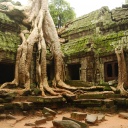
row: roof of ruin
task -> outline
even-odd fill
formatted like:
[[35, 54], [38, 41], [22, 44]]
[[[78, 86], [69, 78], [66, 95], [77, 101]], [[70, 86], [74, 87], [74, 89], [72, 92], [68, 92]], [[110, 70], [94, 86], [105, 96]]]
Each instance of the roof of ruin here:
[[78, 56], [82, 54], [84, 54], [88, 52], [95, 51], [96, 53], [101, 55], [110, 53], [115, 51], [111, 45], [112, 42], [115, 41], [121, 40], [122, 37], [125, 36], [127, 28], [123, 27], [126, 25], [124, 24], [128, 24], [128, 8], [117, 8], [110, 11], [108, 8], [108, 7], [105, 6], [97, 10], [78, 18], [77, 19], [66, 24], [64, 29], [61, 32], [61, 37], [66, 39], [67, 41], [68, 39], [67, 43], [63, 44], [62, 43], [62, 48], [65, 55], [66, 56]]

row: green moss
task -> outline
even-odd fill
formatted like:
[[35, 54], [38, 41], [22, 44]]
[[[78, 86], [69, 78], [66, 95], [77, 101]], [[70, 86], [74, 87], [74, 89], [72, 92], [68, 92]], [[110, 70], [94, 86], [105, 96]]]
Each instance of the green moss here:
[[[0, 49], [5, 50], [3, 51], [16, 52], [17, 50], [17, 48], [20, 43], [20, 36], [19, 38], [18, 34], [14, 33], [13, 34], [9, 32], [1, 32], [0, 30]], [[9, 56], [8, 54], [7, 56]], [[12, 59], [12, 56], [11, 57]]]
[[72, 22], [68, 23], [68, 27], [65, 28], [65, 30], [61, 36], [64, 37], [71, 34], [78, 33], [82, 31], [92, 30], [96, 28], [96, 25], [97, 23], [100, 19], [100, 15], [102, 10], [106, 10], [107, 12], [108, 8], [109, 7], [104, 7], [102, 8], [97, 10], [83, 16], [76, 19], [77, 20], [71, 21]]
[[104, 91], [112, 91], [112, 90], [109, 85], [104, 87]]
[[118, 33], [114, 32], [109, 33], [102, 35], [103, 34], [95, 35], [97, 34], [88, 35], [84, 37], [75, 39], [76, 40], [71, 40], [67, 43], [66, 44], [62, 44], [62, 50], [66, 57], [67, 56], [73, 56], [87, 53], [88, 52], [94, 52], [97, 56], [97, 54], [100, 55], [105, 55], [109, 53], [110, 55], [110, 52], [114, 52], [114, 47], [113, 49], [112, 43], [113, 41], [117, 42], [118, 40], [122, 40], [121, 39], [125, 34], [125, 32], [123, 31], [119, 31]]
[[76, 39], [78, 40], [70, 40], [72, 41], [66, 44], [63, 44], [62, 47], [62, 51], [64, 52], [65, 56], [69, 56], [74, 54], [78, 54], [82, 52], [88, 52], [90, 49], [85, 46], [88, 44], [88, 43], [90, 39], [90, 36], [87, 36], [87, 37]]
[[5, 23], [12, 23], [13, 25], [14, 21], [9, 18], [5, 13], [0, 12], [0, 22]]

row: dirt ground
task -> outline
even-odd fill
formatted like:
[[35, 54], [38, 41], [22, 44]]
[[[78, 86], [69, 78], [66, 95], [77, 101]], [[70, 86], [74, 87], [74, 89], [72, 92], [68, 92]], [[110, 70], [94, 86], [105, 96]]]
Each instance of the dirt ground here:
[[[23, 116], [15, 115], [16, 119], [10, 119], [12, 120], [7, 119], [1, 120], [0, 123], [0, 128], [51, 128], [53, 127], [52, 122], [53, 121], [47, 121], [45, 124], [41, 125], [34, 127], [36, 126], [25, 126], [26, 123], [33, 123], [37, 120], [41, 118], [41, 117], [33, 115], [29, 116], [25, 116], [27, 117]], [[89, 128], [128, 128], [128, 119], [123, 119], [119, 117], [118, 118], [118, 114], [107, 114], [106, 112], [105, 116], [105, 120], [102, 122], [98, 123], [98, 125], [93, 126], [89, 126]], [[61, 111], [59, 115], [58, 113], [54, 119], [55, 120], [62, 120], [62, 117], [70, 117], [71, 112], [67, 112], [63, 111], [62, 112]]]

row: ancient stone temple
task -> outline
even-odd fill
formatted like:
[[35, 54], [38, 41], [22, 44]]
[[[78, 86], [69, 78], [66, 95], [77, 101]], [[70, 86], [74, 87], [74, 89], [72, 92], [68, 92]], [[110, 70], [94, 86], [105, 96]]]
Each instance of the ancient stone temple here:
[[[0, 112], [3, 112], [4, 109], [8, 111], [15, 109], [26, 111], [30, 111], [33, 109], [41, 109], [47, 106], [53, 108], [66, 106], [71, 105], [78, 107], [96, 107], [100, 110], [102, 109], [101, 106], [109, 111], [116, 106], [122, 107], [128, 107], [128, 98], [122, 98], [120, 94], [114, 93], [110, 87], [107, 82], [113, 81], [117, 81], [118, 75], [118, 64], [116, 55], [114, 49], [112, 45], [120, 42], [124, 42], [124, 46], [128, 41], [128, 8], [123, 5], [123, 7], [118, 8], [111, 10], [108, 9], [108, 7], [103, 7], [90, 13], [76, 19], [76, 20], [68, 22], [58, 33], [59, 37], [62, 39], [61, 45], [64, 56], [65, 77], [65, 81], [71, 85], [79, 86], [84, 90], [80, 91], [79, 89], [74, 91], [77, 96], [69, 97], [60, 96], [46, 97], [42, 97], [39, 89], [32, 89], [32, 85], [34, 85], [35, 79], [35, 64], [36, 66], [35, 57], [37, 53], [38, 55], [36, 46], [34, 47], [33, 52], [33, 58], [31, 68], [31, 90], [27, 90], [21, 93], [21, 90], [16, 88], [12, 89], [12, 92], [9, 93], [4, 90], [0, 90]], [[16, 51], [19, 44], [21, 44], [21, 40], [19, 36], [20, 31], [24, 26], [19, 25], [5, 14], [0, 12], [0, 85], [6, 82], [12, 81], [14, 78]], [[47, 49], [47, 74], [49, 82], [53, 81], [54, 71], [54, 61], [49, 49]], [[128, 53], [126, 49], [125, 54], [126, 63], [128, 63]], [[91, 86], [94, 85], [98, 85], [107, 83], [107, 86]], [[85, 86], [84, 88], [80, 86]]]
[[[118, 8], [111, 10], [108, 9], [108, 7], [103, 7], [99, 9], [83, 16], [78, 18], [77, 19], [66, 24], [64, 28], [60, 31], [60, 37], [65, 39], [63, 40], [65, 40], [62, 44], [62, 48], [65, 56], [66, 76], [66, 81], [73, 80], [77, 80], [94, 83], [100, 83], [107, 82], [113, 80], [117, 80], [118, 74], [118, 67], [117, 58], [113, 46], [112, 48], [112, 43], [114, 42], [123, 41], [127, 42], [128, 40], [127, 35], [128, 37], [128, 8]], [[126, 61], [128, 55], [125, 51]]]
[[[91, 83], [100, 83], [107, 82], [113, 80], [117, 80], [118, 74], [118, 65], [117, 60], [114, 49], [112, 46], [113, 42], [127, 40], [128, 31], [128, 8], [124, 7], [117, 8], [109, 11], [108, 7], [103, 7], [83, 16], [78, 18], [75, 20], [67, 23], [61, 31], [60, 29], [59, 36], [64, 40], [61, 45], [64, 55], [66, 82], [76, 81], [81, 81]], [[20, 44], [20, 39], [19, 34], [21, 27], [7, 16], [6, 14], [0, 13], [0, 51], [1, 52], [0, 57], [0, 84], [8, 81], [12, 81], [14, 76], [15, 57], [18, 44]], [[47, 74], [49, 80], [53, 80], [53, 71], [54, 73], [53, 66], [52, 57], [48, 48], [47, 61]], [[31, 82], [34, 83], [34, 63], [32, 66], [32, 73]], [[127, 52], [125, 52], [126, 59], [127, 61]], [[33, 50], [33, 56], [35, 53]]]
[[20, 29], [19, 25], [9, 18], [6, 14], [2, 13], [0, 13], [0, 84], [2, 84], [7, 81], [8, 81], [8, 82], [13, 80], [14, 78], [14, 73], [15, 61], [15, 57], [18, 44], [20, 44], [20, 38], [18, 34], [20, 30]]

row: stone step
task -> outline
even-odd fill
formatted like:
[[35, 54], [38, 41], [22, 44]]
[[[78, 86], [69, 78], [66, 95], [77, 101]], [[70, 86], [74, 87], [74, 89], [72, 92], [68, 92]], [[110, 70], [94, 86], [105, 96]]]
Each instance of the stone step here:
[[88, 92], [77, 96], [77, 99], [101, 99], [114, 98], [120, 98], [121, 97], [120, 94], [116, 94], [112, 91], [103, 91], [101, 92], [97, 91], [95, 92]]
[[103, 105], [103, 100], [101, 99], [77, 99], [79, 100], [74, 100], [73, 103], [74, 106], [79, 107], [97, 107], [98, 106], [99, 107]]
[[122, 109], [126, 108], [127, 110], [128, 104], [128, 98], [112, 98], [110, 99], [78, 99], [73, 101], [72, 105], [76, 107], [89, 108], [89, 107], [92, 108], [97, 108], [95, 107], [102, 108], [100, 110], [103, 108], [101, 107], [107, 108], [109, 111], [110, 108], [114, 108], [115, 107], [121, 109]]
[[[42, 111], [44, 107], [48, 107], [52, 109], [62, 108], [68, 106], [68, 105], [72, 107], [72, 106], [76, 107], [85, 108], [89, 108], [93, 109], [96, 108], [98, 110], [109, 110], [114, 108], [115, 110], [119, 108], [120, 109], [128, 108], [128, 98], [120, 98], [102, 99], [77, 99], [73, 100], [69, 105], [62, 97], [56, 98], [58, 97], [51, 97], [47, 98], [39, 97], [34, 97], [30, 96], [32, 97], [16, 97], [14, 101], [13, 102], [5, 103], [0, 104], [0, 113], [1, 113], [7, 110], [8, 111], [20, 110], [21, 111], [37, 110], [41, 109]], [[26, 99], [26, 100], [23, 99], [27, 98]]]
[[65, 102], [66, 100], [61, 96], [50, 96], [46, 97], [38, 96], [19, 96], [15, 97], [16, 98], [12, 101], [16, 102], [17, 100], [19, 102], [24, 101], [36, 103], [48, 103], [61, 102]]

